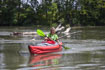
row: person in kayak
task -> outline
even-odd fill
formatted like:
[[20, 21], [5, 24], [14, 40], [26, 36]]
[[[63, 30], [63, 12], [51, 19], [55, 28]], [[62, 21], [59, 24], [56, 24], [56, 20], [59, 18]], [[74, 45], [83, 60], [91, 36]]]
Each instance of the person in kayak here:
[[57, 36], [56, 31], [54, 27], [53, 26], [50, 30], [50, 33], [45, 36], [47, 37], [45, 37], [43, 42], [36, 45], [39, 46], [50, 46], [58, 44], [61, 45], [58, 39], [58, 34]]
[[58, 34], [57, 36], [56, 31], [54, 27], [53, 26], [50, 30], [50, 33], [46, 35], [48, 37], [45, 37], [45, 41], [48, 41], [52, 43], [53, 44], [55, 44], [56, 41], [60, 46], [60, 43], [58, 39]]

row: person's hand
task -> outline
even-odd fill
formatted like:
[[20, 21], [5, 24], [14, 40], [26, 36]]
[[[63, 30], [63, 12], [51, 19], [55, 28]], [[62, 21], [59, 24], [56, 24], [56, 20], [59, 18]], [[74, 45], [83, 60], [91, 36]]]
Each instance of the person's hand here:
[[45, 41], [50, 40], [48, 41], [52, 41], [51, 38], [45, 37], [45, 39], [44, 37]]
[[59, 46], [61, 46], [63, 45], [59, 42], [58, 41]]
[[47, 41], [48, 39], [49, 38], [45, 37], [44, 40]]

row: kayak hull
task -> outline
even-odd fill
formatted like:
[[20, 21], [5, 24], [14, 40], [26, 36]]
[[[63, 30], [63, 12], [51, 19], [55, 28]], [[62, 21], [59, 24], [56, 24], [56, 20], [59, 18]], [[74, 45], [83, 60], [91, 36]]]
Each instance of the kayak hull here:
[[61, 45], [57, 45], [49, 46], [35, 46], [29, 45], [28, 47], [31, 54], [41, 54], [46, 53], [57, 52], [62, 50], [62, 45], [61, 47], [62, 43], [61, 42]]

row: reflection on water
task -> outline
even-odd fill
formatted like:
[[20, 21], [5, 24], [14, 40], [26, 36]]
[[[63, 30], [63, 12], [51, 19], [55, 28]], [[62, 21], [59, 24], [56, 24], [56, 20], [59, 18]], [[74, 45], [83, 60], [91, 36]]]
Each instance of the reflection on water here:
[[[34, 36], [12, 36], [9, 34], [15, 31], [23, 32], [28, 31], [34, 31], [34, 28], [27, 27], [27, 30], [24, 26], [23, 28], [21, 27], [12, 28], [6, 27], [8, 28], [1, 27], [0, 30], [0, 70], [6, 69], [15, 70], [28, 70], [32, 69], [37, 70], [72, 70], [105, 70], [105, 35], [105, 27], [88, 27], [76, 28], [72, 28], [71, 32], [80, 31], [82, 32], [75, 34], [71, 35], [71, 38], [69, 39], [65, 38], [61, 39], [65, 44], [65, 46], [72, 48], [68, 50], [64, 50], [60, 52], [44, 54], [40, 55], [30, 55], [28, 50], [28, 46], [29, 44], [33, 44], [40, 41], [44, 38], [41, 38], [41, 40], [38, 38]], [[31, 39], [33, 38], [37, 39], [34, 41]]]
[[31, 56], [29, 63], [31, 67], [40, 67], [40, 68], [44, 66], [51, 66], [59, 64], [59, 59], [61, 59], [62, 55], [63, 54], [41, 54], [43, 55], [39, 55], [33, 56], [35, 55]]
[[[3, 66], [4, 70], [5, 68], [8, 69], [12, 69], [10, 68], [14, 69], [19, 67], [19, 65], [27, 61], [23, 59], [25, 58], [21, 58], [23, 57], [19, 55], [19, 52], [21, 48], [21, 44], [6, 44], [1, 46], [0, 47], [3, 49], [0, 49], [0, 54], [2, 54], [2, 56], [0, 58], [1, 64], [0, 62], [0, 66], [1, 70]], [[20, 46], [20, 47], [19, 48], [19, 46]], [[15, 65], [15, 66], [14, 67], [14, 65]]]

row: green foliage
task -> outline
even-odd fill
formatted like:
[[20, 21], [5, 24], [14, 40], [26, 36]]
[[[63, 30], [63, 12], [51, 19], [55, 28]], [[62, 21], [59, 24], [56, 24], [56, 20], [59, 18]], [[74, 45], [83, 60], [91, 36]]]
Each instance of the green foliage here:
[[104, 21], [105, 15], [105, 1], [103, 0], [41, 0], [43, 1], [39, 4], [38, 0], [26, 0], [25, 4], [23, 0], [0, 0], [0, 25], [11, 26], [16, 25], [20, 26], [33, 25], [42, 25], [53, 26], [57, 25], [58, 22], [60, 22], [66, 25], [66, 24], [70, 24], [72, 27], [72, 25], [76, 25], [89, 26], [87, 25], [94, 26], [101, 26], [105, 25], [105, 19]]
[[[80, 5], [81, 9], [80, 9], [79, 13], [78, 17], [79, 16], [78, 20], [79, 24], [84, 25], [105, 25], [105, 23], [103, 22], [99, 22], [104, 19], [102, 17], [101, 19], [99, 18], [104, 16], [101, 16], [105, 14], [104, 12], [105, 12], [105, 10], [103, 9], [105, 9], [105, 8], [103, 8], [102, 9], [103, 5], [105, 6], [103, 3], [105, 3], [105, 2], [102, 1], [104, 0], [84, 0], [86, 1], [80, 0]], [[103, 13], [100, 13], [101, 11], [102, 10], [104, 10], [104, 11], [102, 11]]]

